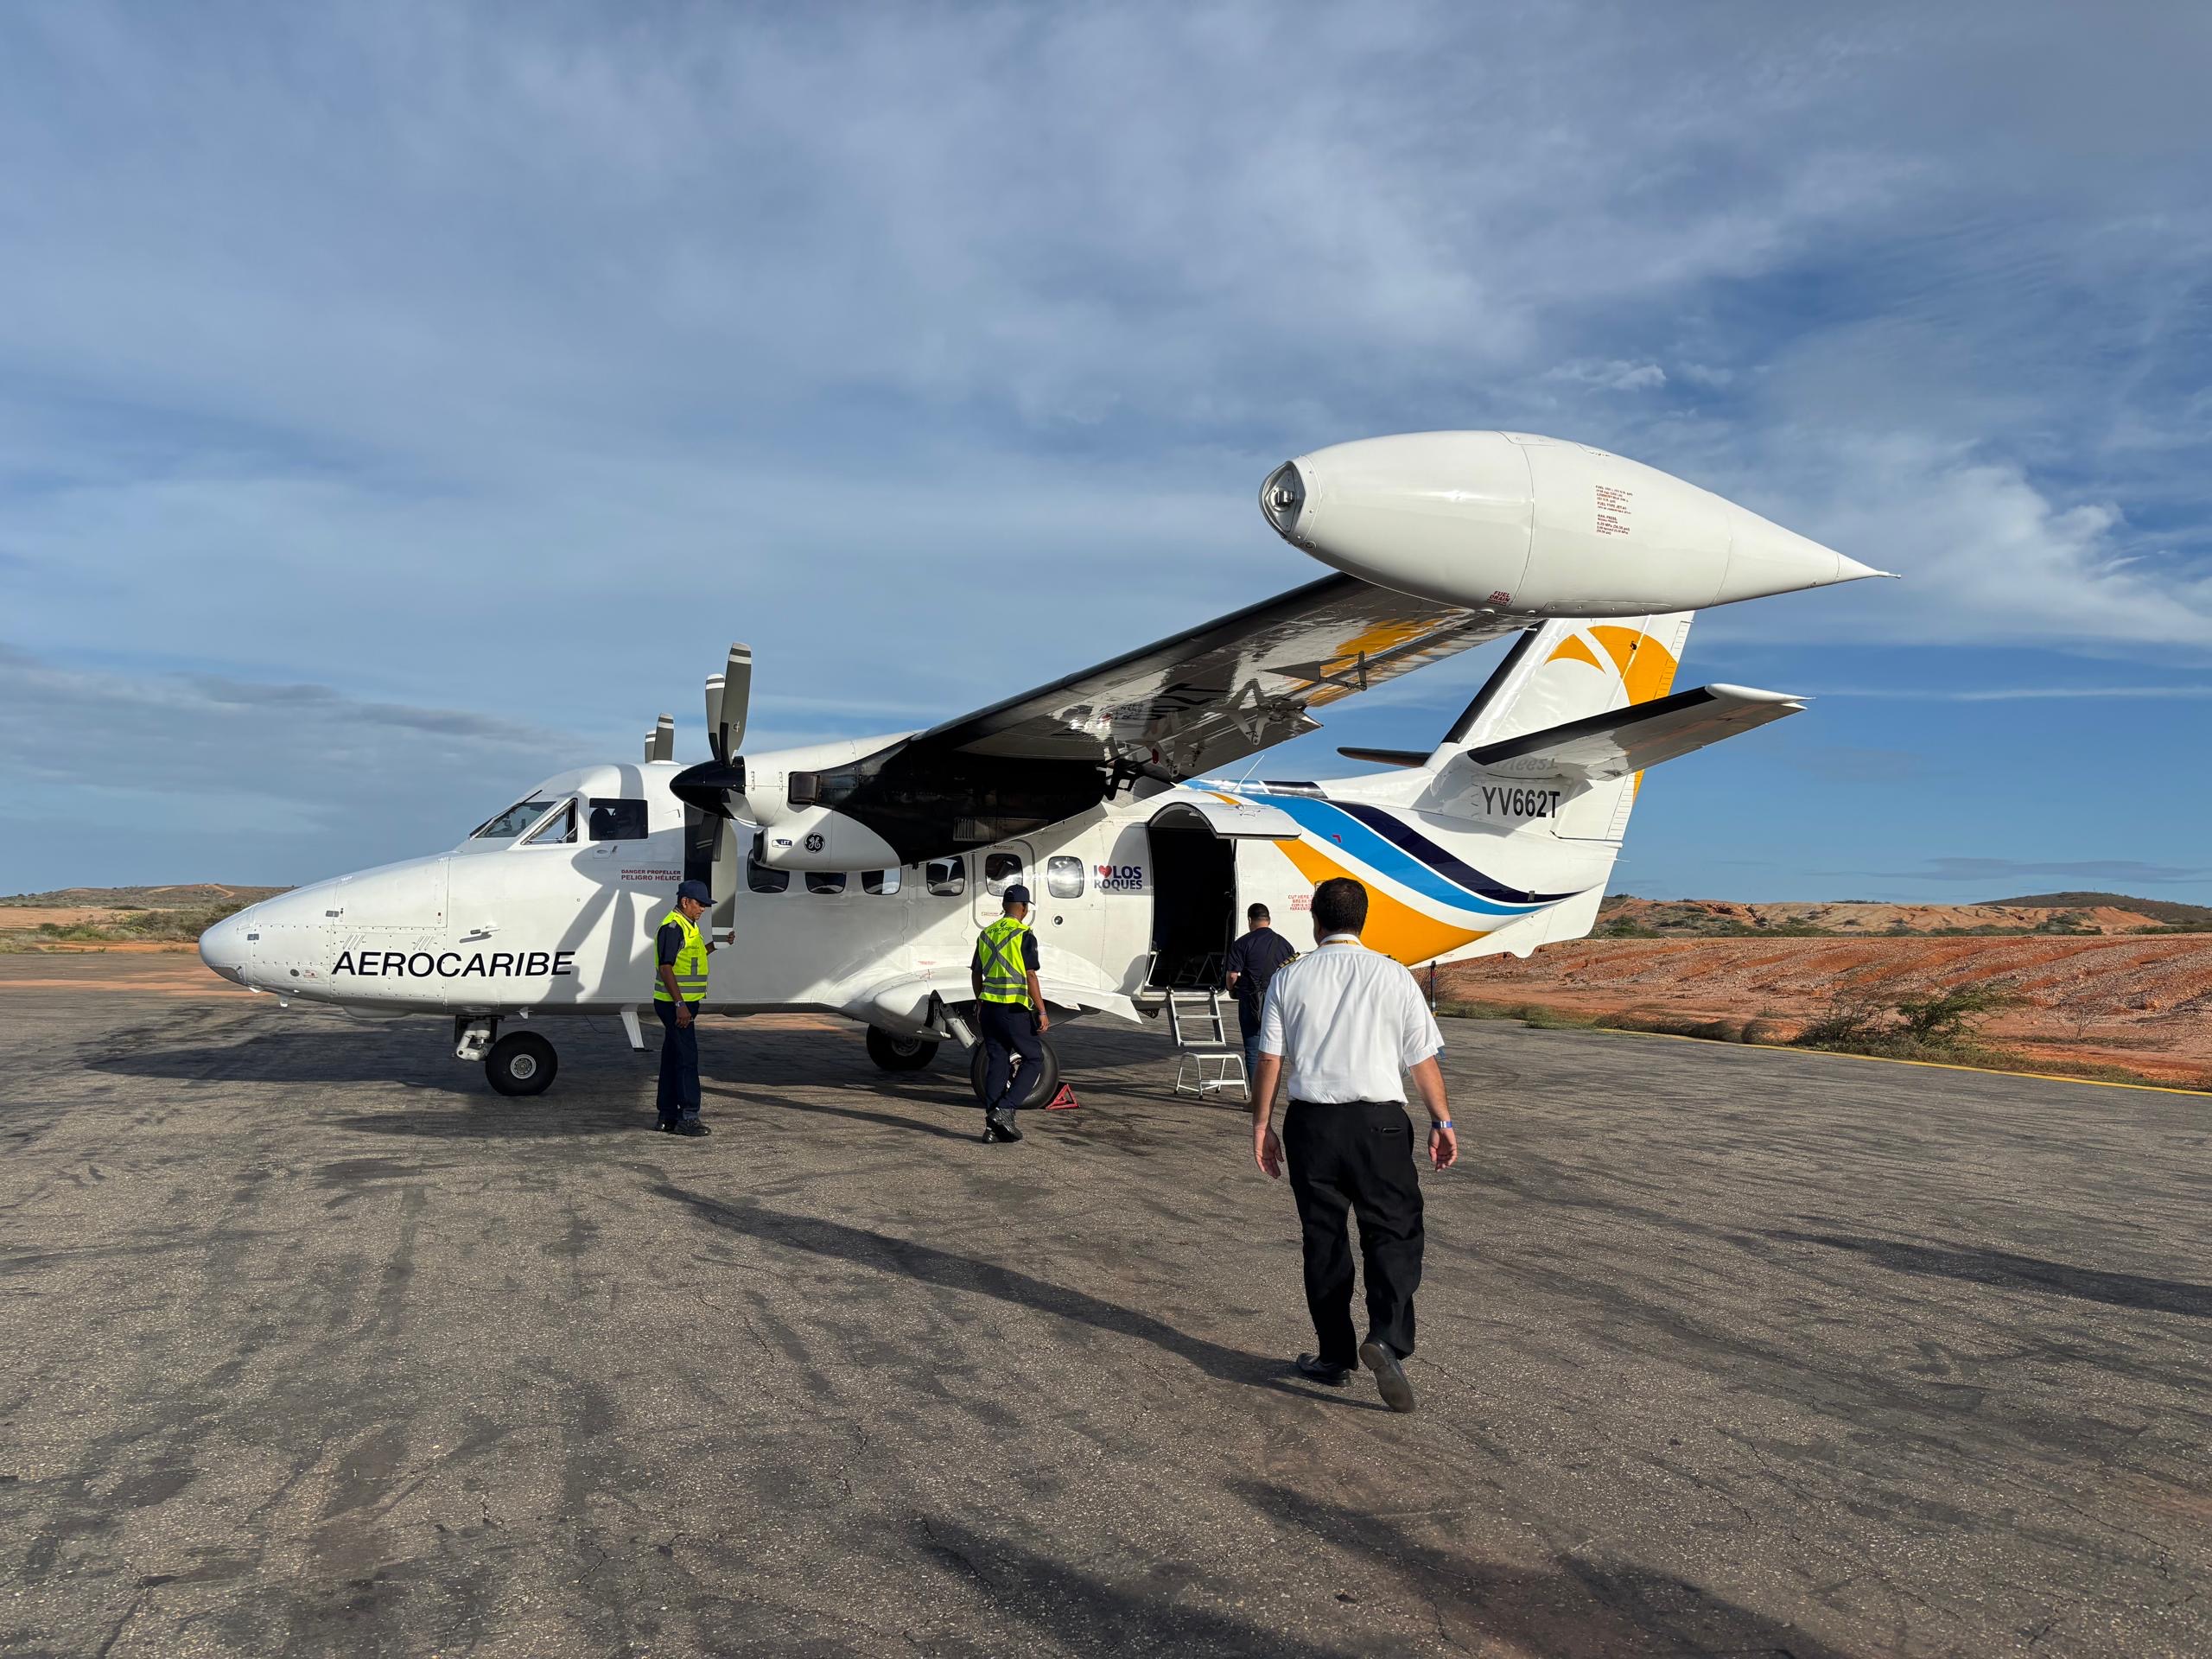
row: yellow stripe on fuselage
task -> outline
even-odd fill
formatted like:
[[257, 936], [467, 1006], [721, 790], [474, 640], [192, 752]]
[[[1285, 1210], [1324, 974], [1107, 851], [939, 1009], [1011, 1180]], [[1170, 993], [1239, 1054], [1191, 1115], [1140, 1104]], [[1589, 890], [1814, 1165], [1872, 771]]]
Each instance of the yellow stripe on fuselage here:
[[1274, 842], [1308, 880], [1316, 886], [1326, 880], [1345, 876], [1360, 882], [1369, 894], [1369, 913], [1362, 939], [1368, 946], [1410, 967], [1486, 936], [1486, 931], [1470, 930], [1435, 918], [1383, 891], [1372, 877], [1362, 878], [1303, 838]]

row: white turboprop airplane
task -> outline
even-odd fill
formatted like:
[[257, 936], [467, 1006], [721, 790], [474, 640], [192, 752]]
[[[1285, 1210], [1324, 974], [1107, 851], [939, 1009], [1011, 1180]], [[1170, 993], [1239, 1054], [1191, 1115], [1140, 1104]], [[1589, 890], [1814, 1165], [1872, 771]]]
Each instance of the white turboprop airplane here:
[[[643, 763], [593, 766], [550, 777], [451, 850], [298, 888], [238, 912], [202, 936], [201, 957], [217, 974], [259, 991], [372, 1017], [449, 1016], [457, 1058], [481, 1061], [501, 1094], [542, 1093], [558, 1063], [541, 1026], [551, 1015], [618, 1015], [636, 1048], [653, 990], [652, 937], [680, 879], [706, 879], [715, 895], [709, 1013], [825, 1010], [865, 1024], [869, 1053], [887, 1071], [918, 1070], [963, 1024], [972, 938], [1015, 881], [1031, 887], [1048, 1003], [1134, 1020], [1158, 1012], [1173, 988], [1211, 987], [1247, 903], [1295, 915], [1322, 879], [1351, 874], [1371, 893], [1367, 942], [1412, 966], [1583, 937], [1592, 925], [1645, 768], [1802, 709], [1796, 698], [1734, 686], [1671, 689], [1694, 607], [1881, 575], [1680, 480], [1600, 451], [1523, 435], [1450, 432], [1341, 444], [1284, 465], [1262, 486], [1262, 507], [1285, 539], [1351, 574], [1332, 575], [985, 709], [919, 731], [743, 755], [752, 658], [740, 645], [705, 691], [711, 761], [679, 770], [669, 715], [649, 735]], [[1208, 783], [1201, 776], [1318, 727], [1311, 710], [1516, 631], [1520, 639], [1433, 752], [1342, 751], [1394, 770], [1329, 782]], [[1026, 1099], [1047, 1098], [1058, 1078], [1050, 1047]]]

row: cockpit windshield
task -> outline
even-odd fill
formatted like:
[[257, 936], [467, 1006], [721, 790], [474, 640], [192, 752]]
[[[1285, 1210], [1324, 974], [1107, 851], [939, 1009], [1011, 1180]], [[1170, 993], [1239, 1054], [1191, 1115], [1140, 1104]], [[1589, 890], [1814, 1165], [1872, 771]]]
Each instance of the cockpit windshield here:
[[521, 834], [556, 804], [551, 799], [534, 797], [516, 804], [487, 821], [473, 832], [470, 839], [511, 840]]

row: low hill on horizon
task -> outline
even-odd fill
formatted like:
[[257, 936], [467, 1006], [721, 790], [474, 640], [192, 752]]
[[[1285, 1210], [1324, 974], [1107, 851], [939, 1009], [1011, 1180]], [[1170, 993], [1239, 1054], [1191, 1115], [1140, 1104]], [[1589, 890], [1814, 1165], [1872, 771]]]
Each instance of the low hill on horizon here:
[[2102, 892], [2066, 892], [1994, 900], [1993, 904], [2015, 907], [2077, 908], [2103, 906], [2120, 907], [2147, 915], [2161, 922], [2197, 929], [2212, 925], [2212, 907], [2175, 901], [2144, 899]]
[[2139, 898], [2115, 893], [2076, 892], [1970, 904], [1912, 904], [1869, 900], [1745, 902], [1722, 899], [1648, 899], [1628, 894], [1609, 895], [1593, 933], [1598, 938], [1783, 936], [1992, 936], [2031, 934], [2084, 935], [2212, 931], [2212, 907]]
[[219, 905], [243, 906], [287, 890], [284, 887], [237, 885], [203, 882], [168, 886], [78, 887], [50, 891], [0, 896], [0, 907], [49, 910], [80, 908], [111, 911], [138, 909], [200, 909]]
[[288, 889], [277, 887], [194, 883], [107, 888], [79, 887], [0, 897], [0, 953], [91, 948], [188, 949], [207, 926], [248, 905]]

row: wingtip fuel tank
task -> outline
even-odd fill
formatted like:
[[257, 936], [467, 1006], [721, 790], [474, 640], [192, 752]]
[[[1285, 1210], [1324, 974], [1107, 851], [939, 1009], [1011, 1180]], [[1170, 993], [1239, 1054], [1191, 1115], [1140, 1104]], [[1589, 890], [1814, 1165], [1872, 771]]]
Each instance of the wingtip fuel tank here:
[[1448, 430], [1373, 438], [1331, 446], [1282, 464], [1262, 484], [1260, 505], [1276, 532], [1316, 559], [1382, 588], [1474, 608], [1535, 616], [1607, 616], [1694, 609], [1886, 575], [1698, 486], [1649, 467], [1587, 445], [1522, 433]]

